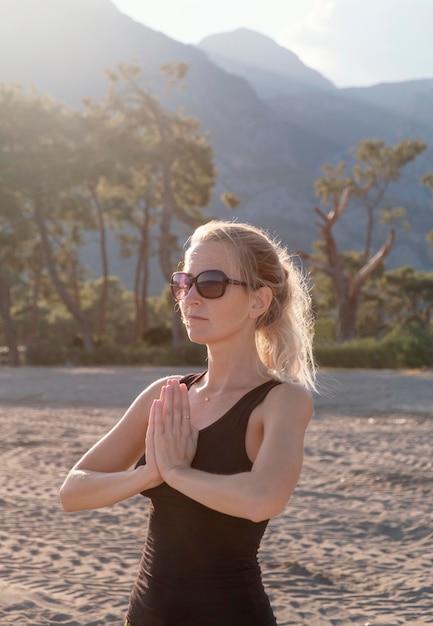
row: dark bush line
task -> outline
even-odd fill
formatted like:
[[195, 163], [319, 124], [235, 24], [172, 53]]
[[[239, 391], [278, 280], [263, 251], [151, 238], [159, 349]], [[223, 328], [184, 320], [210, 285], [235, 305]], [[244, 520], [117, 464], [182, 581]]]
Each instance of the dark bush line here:
[[417, 328], [409, 329], [399, 328], [394, 330], [379, 341], [372, 338], [359, 339], [342, 344], [318, 344], [315, 349], [315, 353], [319, 366], [326, 367], [386, 369], [433, 367], [433, 333]]
[[70, 348], [48, 341], [43, 341], [28, 347], [26, 353], [26, 364], [32, 366], [52, 366], [63, 365], [86, 366], [116, 365], [120, 366], [149, 365], [162, 366], [205, 365], [206, 351], [205, 347], [190, 343], [180, 347], [174, 347], [170, 345], [155, 346], [143, 345], [135, 347], [117, 345], [110, 343], [96, 346], [95, 352], [89, 352], [77, 347]]
[[[85, 351], [77, 342], [72, 342], [68, 345], [64, 345], [53, 339], [45, 339], [27, 347], [25, 359], [25, 364], [33, 366], [53, 366], [69, 364], [78, 366], [127, 365], [181, 366], [185, 365], [202, 366], [206, 363], [206, 347], [195, 344], [187, 343], [180, 347], [172, 347], [171, 342], [171, 335], [165, 331], [153, 335], [152, 341], [148, 340], [137, 346], [127, 346], [116, 344], [107, 339], [96, 343], [96, 348], [94, 352]], [[425, 328], [415, 325], [411, 327], [395, 328], [381, 340], [370, 338], [359, 339], [340, 344], [330, 341], [316, 341], [315, 354], [319, 367], [382, 369], [433, 367], [433, 332]]]

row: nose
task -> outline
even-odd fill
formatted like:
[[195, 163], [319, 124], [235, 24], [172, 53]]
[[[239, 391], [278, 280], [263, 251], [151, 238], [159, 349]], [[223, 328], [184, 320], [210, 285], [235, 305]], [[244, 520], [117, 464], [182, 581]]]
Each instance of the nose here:
[[186, 304], [190, 304], [200, 299], [200, 295], [197, 290], [195, 284], [192, 284], [186, 294], [182, 301], [186, 303]]

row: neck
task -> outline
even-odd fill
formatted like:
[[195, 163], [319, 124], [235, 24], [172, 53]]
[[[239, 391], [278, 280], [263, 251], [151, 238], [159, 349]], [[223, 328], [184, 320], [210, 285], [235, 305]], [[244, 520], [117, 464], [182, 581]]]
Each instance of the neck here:
[[208, 347], [208, 371], [202, 386], [203, 391], [209, 397], [213, 394], [218, 394], [237, 389], [248, 388], [258, 385], [269, 378], [266, 368], [260, 360], [255, 347], [249, 351], [243, 346], [242, 353], [233, 349], [220, 351]]

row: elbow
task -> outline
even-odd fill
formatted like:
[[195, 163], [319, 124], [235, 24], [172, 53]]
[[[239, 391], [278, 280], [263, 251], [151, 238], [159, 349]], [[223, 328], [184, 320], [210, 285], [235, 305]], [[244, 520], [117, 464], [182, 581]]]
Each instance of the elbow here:
[[65, 512], [73, 512], [74, 508], [71, 501], [71, 498], [69, 497], [68, 490], [65, 486], [64, 484], [60, 489], [59, 494], [60, 502], [62, 507]]
[[283, 511], [287, 503], [286, 499], [284, 502], [271, 497], [266, 494], [259, 495], [254, 496], [249, 504], [246, 518], [255, 523], [260, 523], [278, 515]]
[[80, 510], [80, 508], [77, 504], [76, 499], [74, 496], [73, 492], [67, 478], [60, 489], [59, 494], [60, 502], [62, 507], [64, 511], [69, 513], [74, 512]]
[[265, 506], [260, 506], [254, 508], [248, 516], [248, 519], [253, 522], [258, 523], [269, 520], [269, 519], [278, 515], [283, 511], [285, 507]]

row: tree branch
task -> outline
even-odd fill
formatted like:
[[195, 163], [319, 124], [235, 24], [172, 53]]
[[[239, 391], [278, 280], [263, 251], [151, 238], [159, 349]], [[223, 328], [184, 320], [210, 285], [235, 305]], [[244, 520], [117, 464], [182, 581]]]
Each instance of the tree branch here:
[[381, 248], [358, 272], [352, 281], [351, 286], [351, 296], [358, 290], [360, 286], [374, 271], [378, 267], [382, 261], [389, 253], [394, 243], [395, 237], [395, 230], [393, 227], [389, 232], [386, 242]]
[[309, 254], [299, 251], [294, 252], [294, 256], [299, 256], [301, 259], [306, 261], [316, 269], [331, 276], [335, 275], [335, 270], [329, 265], [323, 263], [319, 261], [313, 256]]

